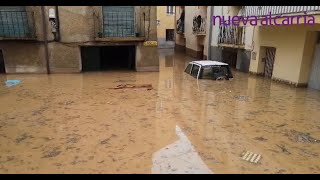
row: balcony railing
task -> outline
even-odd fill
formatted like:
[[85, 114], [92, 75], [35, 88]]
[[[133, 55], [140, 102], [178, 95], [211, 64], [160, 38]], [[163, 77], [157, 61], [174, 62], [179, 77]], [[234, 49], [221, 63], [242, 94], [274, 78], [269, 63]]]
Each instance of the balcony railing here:
[[19, 11], [0, 11], [0, 38], [3, 39], [33, 39], [36, 37], [35, 33], [34, 14], [33, 12]]
[[179, 19], [178, 21], [177, 19], [177, 25], [176, 30], [177, 34], [184, 34], [184, 20]]
[[193, 19], [193, 24], [192, 31], [193, 29], [193, 34], [200, 35], [205, 35], [206, 33], [206, 18], [199, 16], [195, 16]]
[[244, 27], [238, 26], [222, 26], [222, 25], [218, 28], [220, 29], [218, 39], [218, 43], [221, 45], [226, 45], [239, 46], [243, 46], [245, 43], [245, 31]]
[[98, 39], [104, 38], [131, 39], [145, 39], [145, 37], [149, 35], [148, 34], [146, 27], [146, 19], [145, 14], [140, 15], [142, 16], [137, 15], [137, 14], [132, 17], [132, 13], [122, 12], [121, 13], [117, 12], [118, 13], [110, 12], [105, 12], [104, 15], [105, 17], [96, 13], [94, 13], [94, 24], [95, 38]]
[[288, 15], [296, 13], [311, 12], [320, 11], [320, 6], [244, 6], [244, 8], [242, 14], [244, 16], [260, 16], [269, 15], [270, 11], [272, 15]]

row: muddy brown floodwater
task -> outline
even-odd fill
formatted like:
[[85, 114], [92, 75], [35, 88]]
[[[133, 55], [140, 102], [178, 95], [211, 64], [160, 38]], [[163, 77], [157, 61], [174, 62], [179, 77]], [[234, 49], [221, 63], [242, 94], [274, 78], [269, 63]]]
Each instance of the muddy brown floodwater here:
[[[302, 88], [294, 88], [259, 77], [234, 71], [235, 78], [230, 81], [197, 80], [182, 71], [191, 59], [182, 54], [175, 54], [171, 51], [163, 50], [160, 53], [160, 72], [133, 72], [129, 71], [111, 72], [113, 71], [72, 74], [53, 74], [48, 76], [43, 74], [0, 75], [1, 82], [7, 79], [17, 79], [22, 80], [21, 84], [8, 88], [1, 84], [0, 99], [0, 173], [320, 173], [320, 91]], [[152, 84], [153, 90], [128, 88], [124, 89], [110, 89], [120, 84]], [[242, 160], [241, 154], [246, 151], [261, 154], [261, 158], [257, 164]]]

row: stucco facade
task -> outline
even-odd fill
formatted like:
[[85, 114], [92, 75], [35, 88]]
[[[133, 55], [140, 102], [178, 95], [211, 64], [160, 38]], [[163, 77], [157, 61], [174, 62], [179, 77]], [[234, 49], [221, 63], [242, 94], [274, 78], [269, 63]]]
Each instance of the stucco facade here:
[[[260, 26], [261, 18], [258, 22], [258, 26], [246, 25], [247, 26], [241, 25], [244, 29], [244, 40], [241, 46], [232, 43], [226, 44], [219, 42], [219, 36], [220, 30], [218, 25], [212, 27], [212, 40], [210, 44], [211, 48], [211, 56], [213, 60], [224, 61], [227, 60], [223, 55], [227, 49], [230, 49], [237, 53], [237, 64], [235, 68], [241, 71], [240, 64], [245, 64], [249, 67], [245, 72], [264, 76], [265, 72], [265, 66], [267, 56], [266, 53], [267, 48], [275, 48], [274, 60], [271, 79], [298, 87], [303, 86], [308, 86], [308, 82], [310, 78], [311, 69], [314, 58], [315, 48], [319, 37], [320, 25], [320, 16], [315, 12], [307, 12], [315, 17], [315, 26], [305, 26], [302, 24], [294, 24], [286, 26]], [[228, 16], [248, 14], [252, 15], [262, 13], [266, 13], [270, 7], [262, 7], [260, 10], [264, 12], [253, 11], [251, 7], [247, 7], [241, 12], [239, 6], [215, 6], [213, 15], [219, 16]], [[286, 16], [302, 15], [302, 12], [290, 12], [295, 9], [285, 8], [278, 9], [276, 10], [289, 11]], [[276, 22], [280, 23], [283, 19], [279, 18]], [[303, 6], [303, 8], [308, 8], [307, 6]]]
[[[185, 14], [184, 17], [184, 33], [176, 33], [176, 38], [175, 42], [177, 51], [185, 51], [187, 55], [195, 58], [202, 59], [207, 59], [208, 53], [208, 38], [207, 32], [209, 32], [210, 16], [211, 11], [210, 10], [210, 6], [176, 6], [176, 11], [175, 22], [177, 22], [181, 16], [183, 10]], [[194, 32], [194, 18], [200, 15], [203, 20], [203, 24], [204, 28], [202, 32]]]
[[264, 47], [272, 47], [276, 48], [276, 51], [274, 65], [272, 79], [285, 82], [292, 85], [297, 86], [307, 86], [309, 78], [310, 71], [314, 53], [314, 48], [316, 44], [318, 36], [317, 31], [320, 31], [320, 26], [316, 25], [313, 27], [306, 27], [302, 25], [294, 25], [290, 26], [281, 26], [277, 27], [273, 26], [264, 27], [260, 26], [255, 28], [254, 35], [253, 43], [251, 46], [253, 47], [252, 52], [256, 53], [256, 60], [251, 59], [250, 66], [250, 72], [257, 74], [263, 74], [265, 64], [263, 61], [265, 51]]
[[[158, 21], [157, 28], [158, 47], [159, 48], [174, 48], [175, 43], [173, 42], [175, 41], [170, 41], [166, 40], [166, 30], [169, 29], [175, 29], [175, 14], [174, 10], [172, 14], [168, 13], [167, 12], [167, 6], [157, 6], [157, 23]], [[174, 9], [174, 6], [173, 7]]]
[[[53, 73], [68, 72], [81, 72], [81, 47], [92, 46], [104, 46], [131, 45], [136, 47], [135, 60], [137, 71], [159, 71], [159, 62], [157, 54], [157, 47], [142, 45], [146, 41], [157, 41], [157, 27], [156, 23], [157, 7], [147, 6], [135, 6], [134, 9], [136, 15], [135, 20], [135, 29], [139, 29], [140, 37], [101, 38], [97, 37], [97, 28], [102, 28], [96, 24], [102, 24], [103, 20], [102, 10], [102, 6], [59, 6], [59, 20], [60, 40], [54, 40], [54, 36], [52, 32], [52, 27], [49, 21], [49, 8], [55, 9], [55, 6], [45, 6], [45, 10], [44, 17], [47, 30], [49, 71]], [[40, 6], [27, 6], [25, 10], [34, 12], [34, 22], [36, 37], [31, 40], [12, 39], [8, 40], [0, 39], [0, 48], [3, 52], [3, 56], [5, 63], [6, 73], [46, 73], [46, 60], [44, 36], [44, 30], [42, 20], [43, 16]]]

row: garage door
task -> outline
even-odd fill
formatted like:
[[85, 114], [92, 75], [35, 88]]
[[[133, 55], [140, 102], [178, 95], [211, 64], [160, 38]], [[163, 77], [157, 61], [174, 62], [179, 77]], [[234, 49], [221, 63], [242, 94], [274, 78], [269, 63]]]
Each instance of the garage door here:
[[103, 19], [104, 35], [107, 37], [130, 37], [134, 36], [135, 33], [134, 28], [134, 6], [103, 6]]

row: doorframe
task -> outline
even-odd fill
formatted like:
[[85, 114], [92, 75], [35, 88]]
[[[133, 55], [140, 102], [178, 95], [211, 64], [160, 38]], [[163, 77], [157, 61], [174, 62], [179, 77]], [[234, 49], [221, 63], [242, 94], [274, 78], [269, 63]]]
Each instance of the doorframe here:
[[[3, 74], [4, 74], [8, 73], [6, 71], [6, 65], [4, 56], [3, 51], [4, 53], [3, 49], [0, 49], [0, 58], [4, 59], [3, 60], [3, 67], [4, 69]], [[0, 70], [0, 75], [2, 73]], [[1, 67], [0, 66], [0, 68], [1, 68]]]
[[317, 40], [315, 45], [312, 59], [310, 71], [309, 69], [309, 78], [307, 83], [309, 84], [307, 85], [308, 87], [313, 89], [320, 90], [320, 89], [314, 88], [315, 87], [310, 87], [311, 82], [313, 73], [314, 73], [315, 69], [314, 69], [316, 64], [315, 64], [317, 60], [316, 59], [317, 47], [320, 47], [320, 32], [318, 32], [317, 36]]
[[[272, 66], [271, 76], [266, 78], [271, 78], [272, 78], [274, 69], [275, 58], [276, 54], [276, 48], [274, 47], [266, 47], [266, 57], [265, 55], [266, 61], [268, 56], [267, 51], [269, 49], [274, 49], [273, 59]], [[264, 72], [265, 78], [266, 76], [265, 72], [266, 70], [266, 62], [264, 65]]]
[[[82, 73], [87, 71], [83, 71], [83, 67], [82, 62], [83, 64], [82, 48], [89, 47], [97, 47], [101, 48], [111, 46], [132, 46], [133, 48], [133, 55], [134, 61], [132, 65], [134, 66], [134, 68], [129, 70], [137, 71], [137, 46], [139, 46], [135, 43], [123, 43], [119, 44], [115, 43], [105, 43], [101, 44], [87, 45], [83, 45], [79, 46], [80, 52], [80, 72]], [[100, 60], [102, 57], [102, 52], [100, 49], [99, 54]], [[100, 69], [99, 71], [101, 71]]]
[[[267, 77], [268, 78], [272, 78], [274, 69], [275, 60], [277, 48], [276, 47], [268, 46], [260, 46], [260, 49], [259, 62], [263, 64], [262, 66], [264, 67], [260, 69], [261, 75], [264, 77], [266, 77], [265, 70], [266, 66], [267, 53], [267, 49], [269, 48], [273, 48], [275, 49], [274, 58], [273, 64], [272, 66], [272, 70], [271, 77]], [[262, 73], [261, 71], [262, 69]]]

